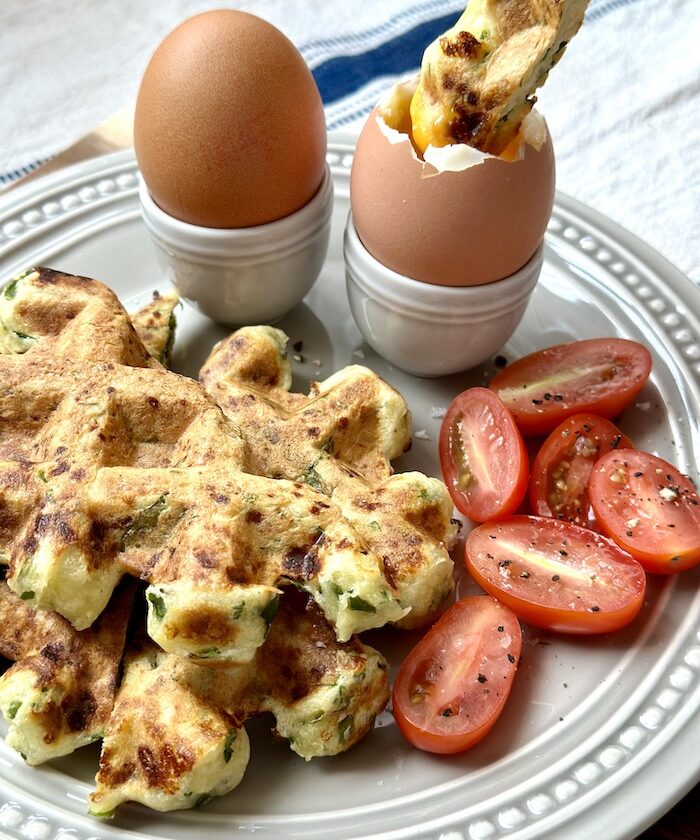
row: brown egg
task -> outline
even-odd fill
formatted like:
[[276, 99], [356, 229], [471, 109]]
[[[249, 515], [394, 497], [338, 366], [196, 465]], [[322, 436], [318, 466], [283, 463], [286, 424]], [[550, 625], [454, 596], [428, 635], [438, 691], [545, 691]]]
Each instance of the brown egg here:
[[233, 10], [218, 10], [191, 17], [169, 34], [156, 50], [144, 74], [135, 107], [134, 140], [139, 167], [154, 201], [171, 216], [202, 227], [232, 228], [255, 226], [284, 217], [306, 205], [321, 185], [325, 165], [326, 133], [322, 102], [313, 77], [298, 50], [280, 31], [256, 16]]
[[540, 149], [523, 142], [523, 158], [510, 161], [473, 152], [482, 161], [457, 171], [440, 171], [417, 157], [407, 134], [388, 128], [378, 109], [370, 115], [358, 141], [351, 174], [351, 204], [356, 229], [365, 248], [382, 264], [405, 276], [428, 283], [450, 286], [469, 286], [489, 283], [506, 277], [520, 269], [533, 255], [542, 239], [552, 210], [555, 184], [555, 169], [551, 138], [541, 117]]

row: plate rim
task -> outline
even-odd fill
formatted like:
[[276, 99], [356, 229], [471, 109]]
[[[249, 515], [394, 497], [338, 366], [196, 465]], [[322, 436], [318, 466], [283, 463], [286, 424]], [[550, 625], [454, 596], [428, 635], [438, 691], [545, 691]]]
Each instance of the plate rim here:
[[[106, 205], [122, 199], [130, 201], [137, 188], [136, 161], [133, 150], [124, 150], [78, 163], [13, 190], [0, 198], [0, 260], [11, 254], [17, 242], [31, 239], [51, 225], [86, 211], [88, 215], [101, 201]], [[601, 232], [624, 250], [638, 257], [640, 262], [666, 283], [685, 304], [695, 333], [688, 342], [682, 342], [681, 351], [697, 342], [700, 323], [694, 313], [700, 314], [700, 289], [665, 257], [616, 222], [574, 198], [557, 191], [554, 210], [584, 221], [589, 226]], [[674, 731], [662, 751], [666, 779], [678, 774], [677, 750], [683, 753], [698, 764], [693, 775], [685, 777], [682, 783], [666, 788], [667, 794], [659, 804], [659, 783], [647, 784], [650, 795], [638, 798], [644, 799], [635, 812], [635, 826], [630, 826], [628, 810], [623, 806], [607, 803], [608, 795], [596, 799], [598, 805], [606, 799], [606, 829], [610, 829], [610, 808], [614, 808], [627, 819], [625, 831], [642, 829], [665, 811], [700, 779], [700, 760], [691, 747], [700, 735], [700, 685], [695, 685], [695, 710], [687, 722], [696, 737], [688, 737], [689, 729]], [[346, 188], [354, 137], [344, 131], [329, 135], [329, 160], [335, 179], [343, 179]], [[36, 217], [36, 204], [63, 189], [73, 198], [53, 214], [45, 213], [43, 219]], [[546, 834], [540, 833], [546, 820], [532, 823], [537, 832], [535, 836], [527, 829], [508, 833], [515, 837], [556, 837], [560, 829], [569, 830], [569, 821], [559, 824]], [[613, 792], [616, 797], [620, 788], [639, 783], [633, 778], [622, 780]], [[691, 372], [692, 359], [686, 366], [700, 383], [700, 361]], [[410, 827], [397, 834], [393, 832], [374, 836], [412, 836]], [[3, 795], [0, 799], [0, 819], [7, 802]], [[582, 812], [589, 821], [595, 816], [590, 808]], [[94, 837], [99, 833], [98, 823], [90, 830]], [[675, 753], [672, 761], [668, 744], [674, 744]], [[23, 824], [41, 818], [31, 814]], [[85, 187], [80, 185], [95, 182], [98, 177], [97, 187]], [[93, 190], [80, 199], [80, 189]], [[658, 795], [652, 806], [651, 792]], [[463, 835], [450, 833], [451, 840]], [[572, 234], [569, 241], [576, 245], [576, 239]], [[653, 758], [660, 761], [658, 749]], [[464, 836], [474, 837], [474, 833], [468, 832]], [[619, 837], [632, 836], [622, 832]], [[140, 836], [129, 831], [129, 836]]]

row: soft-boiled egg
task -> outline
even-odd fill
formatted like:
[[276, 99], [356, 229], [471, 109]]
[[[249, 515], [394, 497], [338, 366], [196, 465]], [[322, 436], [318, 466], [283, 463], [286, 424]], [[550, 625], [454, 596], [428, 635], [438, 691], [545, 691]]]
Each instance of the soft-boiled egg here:
[[421, 158], [415, 150], [411, 136], [410, 103], [417, 84], [417, 78], [397, 84], [369, 117], [358, 140], [351, 175], [351, 204], [355, 226], [364, 247], [379, 262], [402, 275], [423, 282], [447, 286], [470, 286], [490, 283], [512, 275], [528, 262], [542, 241], [553, 205], [555, 184], [555, 165], [551, 139], [543, 118], [534, 110], [525, 118], [516, 137], [498, 157], [463, 144], [428, 146]]
[[150, 194], [160, 208], [177, 219], [202, 227], [239, 228], [256, 226], [283, 218], [305, 206], [317, 193], [325, 172], [326, 132], [322, 101], [312, 75], [296, 47], [277, 28], [253, 15], [226, 8], [197, 15], [178, 26], [157, 48], [143, 76], [135, 109], [134, 142], [139, 165]]

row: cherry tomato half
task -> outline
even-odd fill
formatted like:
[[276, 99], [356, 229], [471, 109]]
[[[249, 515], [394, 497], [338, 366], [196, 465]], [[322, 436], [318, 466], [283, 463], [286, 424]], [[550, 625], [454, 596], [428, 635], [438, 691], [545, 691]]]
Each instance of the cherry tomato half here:
[[543, 443], [532, 464], [529, 492], [532, 509], [535, 514], [568, 520], [584, 527], [594, 527], [595, 523], [588, 495], [588, 481], [595, 462], [604, 454], [612, 450], [633, 448], [632, 442], [610, 421], [592, 414], [577, 414], [564, 420]]
[[465, 548], [467, 568], [476, 581], [487, 591], [513, 610], [520, 618], [535, 626], [555, 631], [582, 634], [603, 633], [619, 629], [633, 620], [642, 606], [646, 580], [642, 566], [606, 537], [571, 523], [542, 517], [515, 516], [495, 523], [487, 523], [476, 528], [468, 536]]
[[449, 406], [441, 428], [439, 448], [442, 473], [456, 508], [472, 520], [480, 522], [508, 515], [517, 509], [526, 494], [528, 478], [528, 459], [525, 445], [512, 416], [495, 394], [485, 388], [471, 388], [458, 395]]
[[516, 361], [497, 374], [489, 386], [513, 414], [520, 429], [526, 435], [545, 434], [551, 432], [563, 419], [576, 413], [589, 412], [608, 418], [614, 418], [635, 398], [648, 378], [651, 367], [651, 356], [644, 346], [629, 340], [609, 338], [579, 341], [555, 346], [536, 352]]
[[603, 530], [624, 549], [637, 558], [647, 571], [664, 575], [687, 569], [700, 562], [700, 502], [697, 491], [689, 479], [664, 460], [643, 451], [610, 452], [597, 462], [590, 477], [589, 488], [590, 499], [596, 516]]
[[520, 625], [513, 612], [493, 598], [482, 594], [466, 598], [454, 604], [418, 643], [401, 665], [393, 690], [393, 712], [401, 732], [413, 746], [429, 752], [449, 754], [463, 751], [480, 741], [491, 729], [501, 713], [510, 691], [519, 661], [522, 641]]

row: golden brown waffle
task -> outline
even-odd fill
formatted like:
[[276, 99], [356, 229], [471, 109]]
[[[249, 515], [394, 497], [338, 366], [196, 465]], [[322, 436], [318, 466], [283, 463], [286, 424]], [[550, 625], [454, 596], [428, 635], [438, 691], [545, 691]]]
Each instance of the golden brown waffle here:
[[9, 726], [6, 742], [21, 753], [28, 764], [37, 764], [68, 753], [102, 737], [111, 714], [115, 690], [134, 593], [133, 585], [122, 586], [115, 593], [107, 608], [90, 629], [77, 632], [69, 622], [56, 613], [34, 610], [11, 591], [5, 582], [0, 582], [0, 655], [16, 663], [0, 676], [0, 708]]
[[[309, 396], [290, 392], [291, 368], [285, 348], [287, 337], [279, 330], [269, 327], [248, 327], [239, 330], [216, 347], [199, 374], [203, 385], [231, 420], [245, 430], [254, 469], [265, 475], [306, 483], [328, 497], [359, 536], [363, 550], [352, 562], [372, 565], [374, 580], [407, 611], [396, 623], [406, 627], [422, 626], [431, 618], [453, 585], [452, 563], [447, 550], [455, 535], [455, 526], [451, 519], [452, 503], [443, 483], [415, 471], [394, 475], [389, 461], [407, 449], [410, 442], [410, 415], [403, 397], [367, 367], [347, 366], [323, 382], [313, 384]], [[289, 578], [310, 593], [339, 627], [352, 604], [371, 613], [382, 607], [374, 595], [363, 604], [353, 599], [366, 597], [344, 585], [342, 567], [336, 571], [323, 555], [328, 541], [327, 536], [312, 555], [303, 556], [287, 573]]]
[[170, 366], [172, 348], [177, 324], [175, 310], [179, 303], [179, 297], [176, 293], [161, 294], [154, 290], [151, 301], [143, 306], [137, 311], [130, 314], [130, 319], [139, 338], [151, 356], [166, 367]]
[[[388, 459], [404, 451], [409, 435], [409, 416], [403, 399], [370, 372], [354, 368], [318, 386], [312, 398], [284, 393], [290, 379], [280, 346], [270, 355], [269, 341], [282, 341], [277, 331], [260, 329], [267, 340], [250, 345], [220, 372], [231, 399], [239, 376], [245, 402], [265, 404], [262, 420], [275, 420], [277, 437], [267, 437], [251, 415], [250, 442], [195, 382], [168, 372], [147, 352], [114, 294], [95, 281], [38, 268], [14, 281], [0, 294], [0, 383], [0, 543], [14, 596], [3, 583], [5, 598], [21, 606], [7, 621], [6, 633], [26, 636], [25, 646], [7, 653], [20, 660], [0, 681], [9, 690], [0, 706], [25, 744], [33, 731], [12, 704], [16, 678], [35, 674], [45, 627], [62, 638], [81, 673], [57, 667], [44, 684], [52, 698], [93, 674], [100, 713], [76, 735], [66, 735], [66, 723], [56, 724], [55, 747], [32, 754], [35, 762], [72, 749], [102, 732], [120, 657], [116, 646], [104, 647], [102, 683], [84, 651], [112, 620], [112, 606], [102, 612], [119, 578], [126, 573], [147, 581], [148, 632], [169, 654], [148, 644], [130, 654], [114, 711], [108, 723], [93, 809], [106, 812], [130, 798], [160, 809], [195, 806], [202, 796], [222, 793], [237, 784], [247, 764], [247, 738], [240, 726], [247, 717], [266, 710], [276, 715], [277, 729], [303, 757], [334, 754], [348, 748], [368, 730], [387, 699], [386, 663], [380, 655], [350, 637], [353, 632], [403, 618], [422, 623], [451, 586], [451, 565], [445, 547], [452, 535], [451, 506], [441, 483], [417, 474], [392, 476]], [[316, 603], [305, 604], [292, 589], [280, 604], [280, 587], [289, 581], [308, 591]], [[289, 456], [280, 457], [283, 447], [262, 447], [260, 440], [289, 443]], [[266, 370], [269, 360], [278, 371], [277, 390]], [[249, 385], [264, 382], [265, 396]], [[293, 444], [303, 429], [305, 444]], [[78, 631], [51, 608], [70, 618]]]
[[[443, 484], [414, 472], [389, 478], [388, 458], [407, 443], [406, 408], [400, 397], [372, 374], [361, 387], [327, 387], [312, 406], [305, 397], [293, 398], [307, 417], [317, 413], [336, 438], [302, 473], [279, 479], [280, 470], [260, 469], [259, 430], [249, 413], [244, 417], [256, 442], [256, 458], [251, 462], [248, 443], [197, 383], [166, 371], [146, 352], [114, 294], [97, 282], [40, 269], [13, 281], [0, 296], [0, 318], [7, 333], [21, 336], [25, 352], [0, 356], [0, 510], [0, 538], [10, 567], [9, 586], [32, 606], [59, 611], [79, 629], [88, 627], [101, 612], [124, 572], [150, 582], [148, 632], [162, 648], [204, 661], [248, 662], [263, 642], [277, 605], [282, 584], [289, 579], [303, 586], [320, 605], [342, 642], [360, 631], [405, 618], [412, 624], [424, 622], [452, 586], [451, 563], [444, 544], [452, 535], [451, 504]], [[372, 409], [385, 436], [376, 453], [360, 406], [370, 399], [370, 390], [391, 395], [391, 410]], [[372, 487], [348, 465], [350, 457], [380, 484]], [[264, 370], [267, 357], [250, 355], [245, 357], [252, 370]], [[354, 409], [352, 415], [338, 414], [341, 399]], [[232, 394], [221, 394], [228, 412]], [[355, 483], [357, 493], [340, 491]]]
[[275, 716], [277, 734], [289, 740], [291, 748], [305, 758], [342, 753], [365, 735], [388, 699], [387, 663], [382, 656], [356, 639], [341, 645], [317, 606], [295, 591], [286, 594], [266, 641], [248, 665], [207, 669], [146, 644], [129, 654], [123, 680], [105, 736], [95, 792], [90, 799], [92, 813], [107, 817], [122, 801], [139, 801], [159, 811], [191, 807], [234, 788], [242, 777], [249, 758], [249, 742], [242, 724], [247, 718], [268, 711]]

